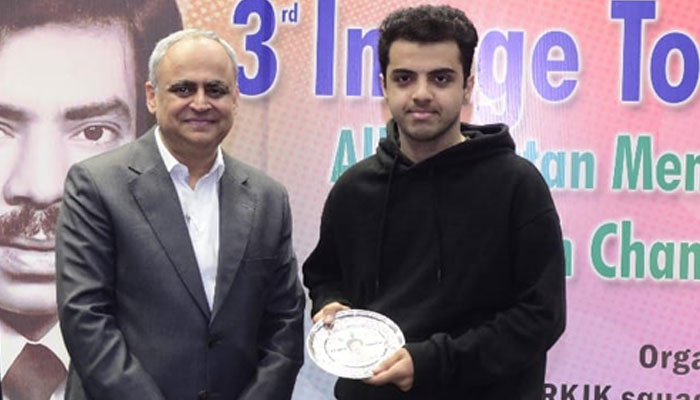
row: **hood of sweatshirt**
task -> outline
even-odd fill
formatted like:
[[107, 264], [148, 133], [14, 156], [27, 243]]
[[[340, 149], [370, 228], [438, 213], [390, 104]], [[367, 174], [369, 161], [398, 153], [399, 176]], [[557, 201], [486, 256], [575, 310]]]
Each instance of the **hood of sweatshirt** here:
[[399, 170], [411, 168], [431, 168], [443, 166], [450, 166], [456, 164], [466, 164], [504, 152], [511, 152], [515, 150], [515, 145], [509, 133], [508, 126], [504, 124], [476, 125], [461, 123], [460, 130], [467, 140], [451, 147], [419, 163], [415, 163], [408, 159], [400, 150], [400, 140], [397, 125], [393, 119], [387, 123], [387, 137], [380, 141], [377, 151], [378, 157], [381, 165], [388, 169], [398, 168]]
[[[501, 124], [494, 124], [481, 126], [461, 123], [461, 131], [467, 140], [450, 147], [416, 164], [403, 154], [400, 149], [400, 140], [397, 126], [394, 120], [390, 120], [387, 124], [387, 137], [380, 141], [377, 151], [377, 155], [380, 168], [389, 174], [388, 183], [385, 188], [379, 230], [379, 239], [377, 243], [377, 266], [382, 265], [382, 248], [387, 238], [387, 218], [394, 182], [399, 176], [412, 174], [428, 176], [427, 180], [432, 187], [429, 200], [431, 213], [429, 228], [436, 243], [436, 253], [435, 278], [439, 284], [442, 279], [444, 261], [443, 238], [443, 230], [438, 219], [440, 203], [435, 186], [442, 170], [458, 168], [469, 168], [469, 164], [475, 163], [481, 160], [501, 154], [514, 152], [516, 146], [509, 133], [507, 125]], [[369, 291], [376, 293], [380, 288], [381, 283], [379, 267], [373, 271], [371, 278], [374, 282], [374, 289]]]

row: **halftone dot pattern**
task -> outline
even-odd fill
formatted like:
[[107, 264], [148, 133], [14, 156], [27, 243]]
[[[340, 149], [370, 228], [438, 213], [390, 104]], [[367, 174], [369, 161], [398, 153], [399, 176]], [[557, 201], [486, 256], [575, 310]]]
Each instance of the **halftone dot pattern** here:
[[230, 2], [217, 0], [190, 0], [185, 6], [182, 13], [185, 27], [219, 30], [213, 28], [218, 25], [227, 24], [229, 19], [226, 11], [230, 10], [231, 6]]
[[[700, 242], [700, 187], [695, 193], [628, 190], [612, 191], [616, 137], [629, 134], [635, 142], [641, 134], [653, 135], [654, 157], [666, 152], [700, 154], [700, 136], [694, 133], [700, 114], [698, 94], [685, 105], [672, 107], [658, 101], [650, 84], [648, 63], [655, 41], [670, 31], [682, 31], [699, 41], [700, 2], [684, 0], [657, 0], [657, 19], [645, 24], [641, 80], [642, 102], [624, 105], [620, 99], [623, 22], [610, 17], [610, 1], [581, 2], [549, 0], [506, 0], [497, 2], [452, 0], [445, 3], [463, 9], [482, 34], [491, 29], [524, 31], [522, 94], [522, 119], [512, 130], [520, 152], [528, 139], [537, 141], [540, 158], [533, 162], [540, 167], [544, 153], [562, 151], [569, 157], [573, 151], [594, 153], [596, 186], [593, 190], [554, 189], [553, 193], [563, 224], [565, 237], [573, 241], [575, 276], [568, 281], [568, 326], [565, 335], [550, 353], [546, 380], [554, 384], [612, 385], [611, 398], [619, 398], [623, 391], [698, 392], [695, 375], [677, 376], [668, 370], [646, 369], [639, 365], [639, 349], [648, 342], [663, 350], [700, 350], [697, 346], [700, 327], [700, 298], [697, 281], [655, 282], [652, 278], [603, 280], [590, 261], [592, 235], [604, 222], [615, 222], [618, 232], [603, 251], [607, 261], [619, 263], [621, 222], [627, 219], [633, 221], [633, 238], [645, 242], [647, 259], [650, 245], [661, 240]], [[374, 29], [388, 12], [400, 7], [444, 3], [436, 1], [355, 1], [337, 0], [334, 96], [315, 97], [316, 8], [321, 0], [271, 1], [277, 17], [275, 35], [268, 44], [274, 49], [278, 64], [277, 81], [267, 94], [259, 97], [241, 97], [233, 133], [223, 144], [232, 154], [268, 172], [288, 188], [294, 217], [294, 244], [301, 263], [316, 244], [322, 207], [331, 185], [330, 176], [341, 129], [352, 129], [357, 160], [363, 158], [363, 128], [383, 126], [388, 115], [380, 98], [345, 96], [348, 28]], [[538, 38], [551, 30], [563, 30], [576, 41], [581, 71], [569, 77], [578, 81], [577, 89], [567, 102], [558, 103], [543, 101], [532, 83], [532, 52]], [[224, 1], [180, 0], [185, 26], [213, 28], [231, 42], [239, 57], [239, 63], [252, 73], [256, 55], [245, 50], [245, 39], [260, 26], [254, 17], [247, 26], [233, 26], [229, 20], [238, 2]], [[300, 374], [293, 398], [297, 400], [331, 399], [334, 378], [319, 370], [308, 359]], [[299, 22], [283, 23], [280, 18], [282, 12], [298, 5]], [[370, 90], [366, 67], [364, 91]]]

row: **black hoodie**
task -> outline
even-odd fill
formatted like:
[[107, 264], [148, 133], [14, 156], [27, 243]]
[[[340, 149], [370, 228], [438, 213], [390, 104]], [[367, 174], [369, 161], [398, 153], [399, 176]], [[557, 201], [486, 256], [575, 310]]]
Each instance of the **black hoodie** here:
[[332, 188], [324, 207], [319, 242], [303, 266], [304, 280], [313, 303], [312, 315], [332, 301], [383, 313], [396, 322], [404, 333], [415, 371], [413, 388], [405, 394], [392, 385], [377, 387], [341, 378], [335, 388], [338, 399], [496, 399], [507, 400], [542, 399], [546, 352], [563, 332], [565, 319], [564, 260], [560, 223], [547, 186], [534, 166], [514, 153], [514, 144], [504, 124], [481, 126], [462, 124], [461, 129], [467, 140], [416, 164], [400, 153], [395, 122], [387, 123], [387, 138], [381, 141], [377, 153], [347, 170]]

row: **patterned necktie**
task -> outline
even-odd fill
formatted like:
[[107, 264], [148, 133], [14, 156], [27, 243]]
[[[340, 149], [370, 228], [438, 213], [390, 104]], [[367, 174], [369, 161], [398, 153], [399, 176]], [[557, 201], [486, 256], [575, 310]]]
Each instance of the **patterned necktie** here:
[[64, 366], [54, 353], [42, 345], [26, 344], [15, 361], [10, 367], [2, 381], [2, 387], [3, 395], [11, 400], [49, 400], [56, 389], [66, 378], [67, 374]]

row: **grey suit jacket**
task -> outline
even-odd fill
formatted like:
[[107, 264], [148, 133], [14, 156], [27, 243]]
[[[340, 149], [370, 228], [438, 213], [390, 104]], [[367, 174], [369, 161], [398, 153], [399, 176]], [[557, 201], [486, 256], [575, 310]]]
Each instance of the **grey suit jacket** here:
[[131, 400], [166, 399], [229, 399], [254, 400], [290, 398], [296, 376], [303, 361], [303, 336], [302, 317], [304, 302], [291, 241], [291, 218], [287, 195], [283, 187], [255, 169], [225, 155], [225, 172], [220, 181], [220, 253], [213, 310], [209, 309], [196, 260], [175, 188], [157, 149], [152, 129], [135, 142], [74, 165], [68, 173], [57, 231], [56, 255], [58, 308], [61, 328], [71, 358], [66, 399]]

